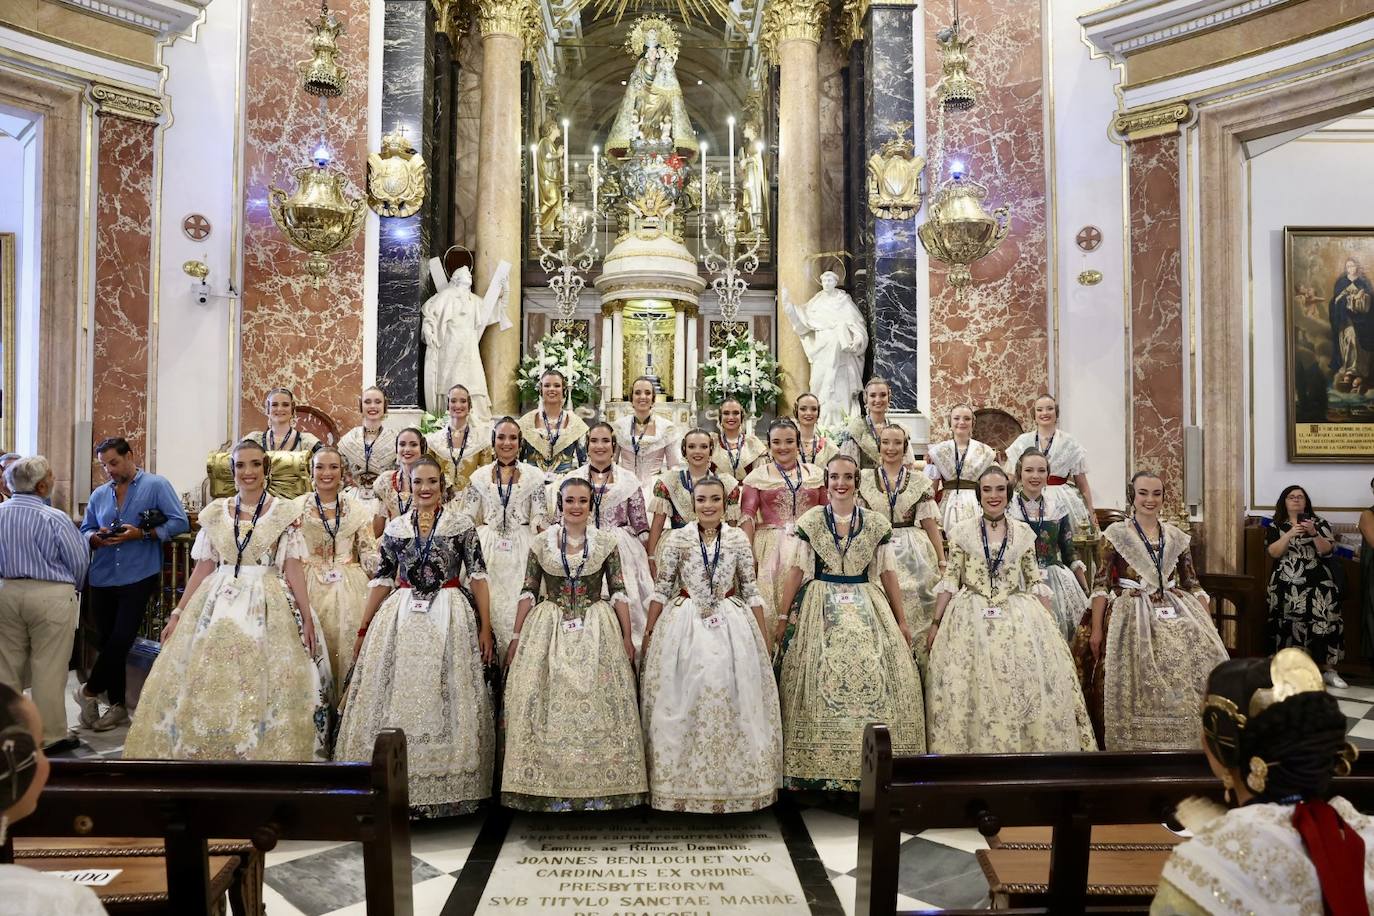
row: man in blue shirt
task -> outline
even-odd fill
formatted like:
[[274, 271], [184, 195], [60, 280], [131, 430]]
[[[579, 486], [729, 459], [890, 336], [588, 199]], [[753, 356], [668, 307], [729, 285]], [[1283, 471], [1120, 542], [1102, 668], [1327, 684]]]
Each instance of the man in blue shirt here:
[[[125, 704], [126, 660], [150, 602], [159, 587], [163, 560], [163, 543], [189, 529], [189, 522], [177, 495], [167, 479], [139, 468], [128, 442], [121, 437], [103, 439], [95, 448], [95, 455], [110, 481], [92, 492], [81, 527], [93, 551], [89, 575], [91, 606], [101, 639], [101, 647], [86, 684], [73, 692], [80, 709], [80, 726], [104, 732], [130, 721]], [[104, 714], [99, 713], [98, 698], [103, 691], [110, 706]]]

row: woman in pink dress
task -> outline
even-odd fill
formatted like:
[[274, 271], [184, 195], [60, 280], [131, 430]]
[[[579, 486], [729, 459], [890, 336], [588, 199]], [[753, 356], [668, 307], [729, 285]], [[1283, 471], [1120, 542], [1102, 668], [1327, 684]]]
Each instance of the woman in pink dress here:
[[785, 617], [787, 609], [779, 606], [781, 582], [788, 567], [797, 541], [794, 532], [796, 520], [804, 511], [827, 502], [824, 470], [816, 465], [801, 463], [798, 447], [799, 431], [792, 419], [778, 418], [768, 428], [769, 460], [751, 471], [741, 485], [740, 526], [750, 539], [757, 562], [759, 587], [764, 600], [765, 634], [773, 634], [778, 618]]

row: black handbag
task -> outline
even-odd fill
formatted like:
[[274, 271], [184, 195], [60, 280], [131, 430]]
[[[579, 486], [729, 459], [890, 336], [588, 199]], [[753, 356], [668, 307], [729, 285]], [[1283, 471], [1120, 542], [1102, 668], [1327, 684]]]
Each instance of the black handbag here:
[[138, 528], [146, 532], [150, 531], [167, 523], [169, 519], [161, 509], [155, 507], [143, 511], [139, 514], [138, 521]]

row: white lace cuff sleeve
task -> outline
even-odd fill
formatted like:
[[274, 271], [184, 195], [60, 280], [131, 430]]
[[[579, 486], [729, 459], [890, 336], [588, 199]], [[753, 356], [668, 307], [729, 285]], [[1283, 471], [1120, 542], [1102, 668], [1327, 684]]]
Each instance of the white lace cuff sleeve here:
[[940, 471], [937, 465], [931, 460], [927, 460], [924, 469], [925, 476], [933, 481], [939, 481], [943, 479]]
[[1111, 595], [1106, 589], [1098, 588], [1092, 590], [1089, 596], [1089, 602], [1093, 601], [1099, 598], [1107, 599], [1110, 604]]
[[932, 499], [923, 499], [917, 505], [913, 517], [913, 521], [918, 525], [923, 521], [927, 519], [932, 519], [938, 522], [941, 517], [937, 507], [937, 503]]
[[1076, 559], [1069, 567], [1071, 571], [1080, 572], [1084, 572], [1086, 575], [1086, 566], [1082, 560]]
[[755, 592], [754, 594], [750, 596], [746, 602], [746, 605], [751, 608], [761, 608], [766, 609], [766, 605], [760, 593]]
[[1210, 602], [1210, 595], [1203, 589], [1200, 587], [1192, 590], [1191, 594], [1195, 596], [1199, 601], [1205, 604]]
[[655, 515], [663, 515], [668, 518], [672, 518], [673, 507], [665, 500], [658, 496], [654, 496], [649, 500], [648, 507], [648, 513], [651, 518]]
[[474, 572], [469, 575], [469, 581], [489, 581], [488, 573], [485, 570], [480, 572]]
[[613, 607], [618, 603], [622, 603], [628, 607], [630, 603], [627, 593], [623, 591], [617, 591], [609, 596], [609, 602]]
[[658, 591], [654, 591], [649, 597], [649, 602], [657, 602], [661, 607], [665, 607], [670, 603], [670, 599], [665, 595]]
[[207, 530], [203, 527], [197, 534], [191, 552], [192, 559], [196, 561], [208, 561], [216, 563], [221, 562], [221, 557], [215, 548]]
[[394, 589], [396, 586], [396, 580], [392, 578], [377, 577], [368, 581], [368, 588], [385, 588]]
[[1030, 590], [1031, 594], [1039, 598], [1043, 598], [1053, 601], [1053, 593], [1050, 587], [1043, 581], [1034, 584]]
[[896, 572], [897, 569], [894, 556], [894, 552], [890, 543], [879, 545], [876, 555], [879, 576], [888, 572]]
[[952, 596], [957, 594], [959, 590], [959, 584], [952, 578], [947, 576], [941, 579], [935, 586], [932, 593], [937, 596], [942, 593], [946, 593]]
[[536, 597], [531, 591], [522, 591], [517, 598], [517, 604], [529, 600], [532, 606], [536, 601]]
[[292, 525], [282, 536], [279, 543], [276, 560], [279, 566], [292, 559], [304, 562], [310, 557], [310, 552], [300, 525]]

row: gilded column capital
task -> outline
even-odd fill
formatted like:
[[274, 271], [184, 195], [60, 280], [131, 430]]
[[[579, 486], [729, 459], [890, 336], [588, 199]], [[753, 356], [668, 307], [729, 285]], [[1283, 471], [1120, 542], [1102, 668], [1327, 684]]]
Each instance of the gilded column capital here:
[[1161, 105], [1139, 108], [1119, 113], [1112, 119], [1112, 131], [1129, 142], [1177, 133], [1183, 124], [1191, 118], [1191, 106], [1186, 100]]
[[435, 34], [446, 34], [450, 40], [451, 45], [456, 48], [461, 35], [468, 30], [471, 23], [472, 13], [471, 4], [458, 0], [430, 0], [434, 16]]
[[164, 111], [162, 99], [126, 89], [98, 83], [93, 83], [90, 89], [90, 97], [95, 105], [97, 114], [103, 116], [115, 116], [143, 122], [156, 123]]
[[473, 5], [478, 31], [483, 38], [500, 33], [522, 39], [526, 58], [544, 41], [543, 23], [538, 4], [532, 0], [474, 0]]
[[769, 0], [764, 12], [760, 40], [761, 49], [766, 59], [775, 64], [778, 62], [778, 51], [783, 43], [790, 40], [801, 40], [818, 44], [825, 28], [829, 5], [827, 0]]

